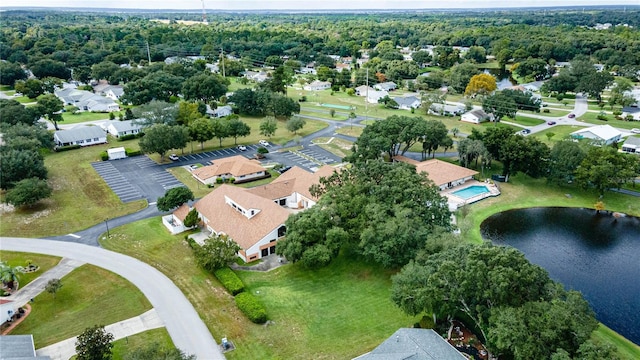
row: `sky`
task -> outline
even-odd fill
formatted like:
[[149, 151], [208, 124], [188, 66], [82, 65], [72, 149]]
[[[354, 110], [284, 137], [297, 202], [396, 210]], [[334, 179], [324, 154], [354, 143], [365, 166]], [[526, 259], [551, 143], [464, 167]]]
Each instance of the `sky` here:
[[[204, 0], [205, 8], [211, 10], [263, 10], [286, 9], [306, 10], [349, 9], [383, 9], [387, 10], [400, 9], [428, 9], [451, 8], [459, 9], [472, 8], [507, 7], [507, 8], [520, 7], [584, 6], [595, 5], [640, 5], [640, 0], [498, 0], [455, 0], [451, 1], [433, 0], [325, 0], [318, 1], [298, 0]], [[202, 8], [201, 0], [77, 0], [0, 0], [0, 7], [63, 7], [104, 8], [149, 9], [192, 9], [197, 10]]]

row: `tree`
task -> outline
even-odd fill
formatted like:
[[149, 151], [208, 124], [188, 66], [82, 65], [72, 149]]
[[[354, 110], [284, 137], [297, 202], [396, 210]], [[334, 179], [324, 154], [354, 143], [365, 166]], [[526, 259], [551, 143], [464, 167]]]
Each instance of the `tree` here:
[[237, 144], [237, 138], [242, 137], [249, 136], [251, 131], [250, 127], [236, 116], [232, 116], [228, 121], [226, 126], [227, 128], [227, 136], [234, 137], [234, 144], [238, 145]]
[[125, 103], [130, 103], [134, 105], [140, 105], [155, 100], [169, 102], [172, 96], [178, 96], [182, 89], [184, 78], [164, 71], [159, 71], [148, 74], [143, 78], [128, 82], [124, 86], [124, 94], [120, 100]]
[[431, 62], [432, 58], [427, 51], [417, 51], [412, 54], [412, 60], [421, 67], [425, 64]]
[[[451, 140], [452, 141], [448, 135], [448, 131], [445, 125], [440, 120], [428, 120], [423, 127], [419, 126], [416, 130], [423, 132], [422, 139], [422, 159], [426, 158], [426, 155], [432, 155], [434, 158], [437, 148], [446, 144]], [[414, 135], [409, 135], [411, 139]], [[418, 137], [420, 135], [414, 134]]]
[[481, 64], [486, 62], [486, 50], [484, 47], [480, 46], [471, 46], [467, 52], [464, 57], [467, 60], [469, 60], [476, 63]]
[[295, 116], [297, 117], [293, 117], [288, 120], [287, 119], [286, 126], [287, 130], [296, 134], [298, 130], [300, 130], [306, 125], [306, 121], [302, 118]]
[[572, 141], [560, 141], [555, 144], [551, 150], [549, 160], [549, 171], [547, 177], [548, 181], [553, 183], [560, 184], [573, 181], [575, 173], [585, 156], [585, 153], [580, 145]]
[[471, 319], [481, 332], [484, 339], [488, 339], [489, 319], [494, 309], [502, 307], [518, 307], [528, 302], [549, 299], [547, 288], [551, 281], [545, 270], [527, 261], [523, 254], [516, 249], [496, 246], [486, 243], [482, 245], [466, 244], [437, 253], [425, 258], [411, 262], [403, 267], [400, 273], [392, 277], [392, 299], [406, 314], [417, 315], [424, 312], [431, 313], [437, 318], [453, 317], [459, 314], [464, 314]]
[[547, 76], [548, 72], [547, 68], [547, 64], [544, 60], [540, 59], [532, 58], [528, 59], [515, 64], [510, 70], [520, 77], [528, 81], [542, 80]]
[[55, 298], [58, 291], [63, 285], [59, 278], [53, 278], [55, 279], [50, 279], [47, 283], [45, 287], [45, 289], [48, 293], [52, 294]]
[[638, 158], [627, 154], [617, 152], [614, 148], [607, 146], [592, 146], [576, 170], [576, 183], [585, 189], [594, 188], [602, 197], [607, 189], [614, 188], [620, 188], [624, 183], [632, 181], [637, 175], [640, 167]]
[[207, 238], [202, 246], [195, 247], [194, 252], [196, 260], [199, 266], [211, 272], [226, 266], [237, 257], [237, 252], [242, 249], [239, 245], [226, 235], [212, 235], [211, 237]]
[[91, 74], [92, 78], [98, 80], [102, 80], [102, 79], [106, 80], [110, 79], [112, 75], [120, 69], [119, 65], [115, 64], [114, 62], [108, 61], [105, 61], [98, 63], [91, 66]]
[[58, 61], [50, 59], [43, 59], [36, 62], [29, 67], [34, 76], [40, 79], [47, 77], [53, 77], [66, 80], [71, 78], [71, 71], [67, 68], [63, 62]]
[[56, 130], [59, 130], [58, 126], [58, 122], [62, 121], [63, 119], [60, 113], [63, 109], [64, 105], [62, 101], [52, 94], [47, 94], [38, 98], [36, 111], [43, 116], [49, 120], [52, 121]]
[[123, 360], [196, 360], [195, 355], [186, 355], [181, 350], [174, 348], [172, 349], [168, 349], [156, 343], [152, 343], [140, 348], [137, 348], [129, 351], [123, 356]]
[[219, 146], [222, 147], [222, 140], [227, 137], [230, 136], [229, 130], [228, 121], [221, 119], [214, 119], [212, 123], [213, 124], [214, 134], [214, 138], [217, 138], [219, 141]]
[[473, 76], [480, 73], [476, 66], [470, 63], [461, 63], [463, 64], [458, 64], [452, 67], [451, 72], [449, 84], [455, 91], [459, 93], [463, 93], [469, 82]]
[[26, 150], [9, 149], [0, 152], [0, 162], [2, 165], [2, 170], [0, 173], [0, 188], [4, 189], [8, 189], [13, 187], [22, 180], [30, 178], [36, 178], [44, 180], [47, 178], [47, 171], [42, 157], [37, 150]]
[[547, 164], [549, 153], [549, 149], [547, 145], [543, 143], [535, 137], [525, 137], [513, 135], [506, 139], [501, 145], [499, 150], [497, 159], [503, 163], [503, 175], [507, 176], [512, 175], [518, 172], [522, 172], [530, 176], [535, 178], [543, 176], [548, 169]]
[[186, 216], [183, 223], [185, 227], [190, 228], [196, 226], [200, 220], [198, 211], [194, 208], [195, 209], [190, 210], [188, 214]]
[[28, 78], [26, 73], [19, 64], [3, 61], [0, 64], [0, 85], [6, 85], [13, 86], [17, 80], [24, 80]]
[[487, 97], [483, 100], [482, 107], [485, 112], [493, 114], [496, 122], [498, 122], [505, 116], [515, 118], [517, 110], [517, 104], [512, 98], [502, 91]]
[[178, 207], [187, 202], [194, 200], [194, 196], [192, 192], [188, 187], [178, 187], [172, 188], [166, 191], [164, 196], [157, 199], [157, 206], [158, 210], [163, 211], [168, 211]]
[[487, 95], [491, 93], [497, 89], [496, 80], [492, 75], [483, 73], [483, 74], [474, 75], [470, 80], [468, 84], [465, 89], [465, 96]]
[[[178, 103], [177, 110], [175, 117], [176, 122], [181, 125], [190, 125], [192, 121], [202, 118], [204, 114], [199, 111], [199, 103], [193, 102], [182, 101]], [[167, 119], [167, 123], [171, 124], [173, 123], [171, 120]], [[161, 122], [165, 122], [162, 119]], [[168, 105], [170, 104], [164, 103]]]
[[54, 142], [50, 132], [44, 123], [37, 123], [30, 125], [21, 122], [13, 125], [0, 124], [0, 130], [3, 134], [4, 145], [1, 147], [3, 151], [11, 149], [18, 150], [34, 150], [36, 151], [44, 149], [51, 150], [54, 148]]
[[36, 123], [40, 116], [32, 107], [25, 107], [16, 100], [0, 99], [0, 124], [17, 125], [15, 124], [21, 123], [28, 125], [32, 125]]
[[14, 187], [7, 191], [5, 201], [17, 207], [24, 206], [31, 207], [39, 201], [46, 198], [50, 197], [52, 193], [52, 190], [45, 180], [34, 177], [21, 180], [15, 183]]
[[272, 113], [274, 117], [285, 118], [289, 118], [295, 114], [300, 112], [300, 104], [292, 99], [281, 94], [275, 93], [269, 93], [267, 98], [262, 97], [261, 100], [267, 102], [264, 106], [265, 110], [265, 114]]
[[228, 80], [217, 75], [203, 73], [190, 77], [183, 82], [182, 89], [182, 93], [185, 99], [190, 100], [200, 100], [206, 103], [210, 103], [212, 101], [217, 99], [226, 94], [228, 87]]
[[274, 135], [277, 129], [277, 120], [273, 117], [265, 117], [260, 124], [260, 134], [270, 138], [270, 137]]
[[113, 345], [112, 342], [114, 338], [113, 334], [106, 332], [103, 325], [102, 327], [97, 325], [86, 329], [78, 336], [75, 346], [78, 360], [108, 360], [112, 358], [112, 349]]
[[164, 156], [167, 151], [171, 149], [178, 149], [182, 148], [187, 144], [189, 137], [188, 129], [181, 126], [171, 126], [164, 124], [155, 124], [145, 130], [145, 135], [139, 140], [140, 149], [145, 153], [158, 153], [161, 157], [161, 161], [164, 161]]
[[0, 280], [4, 286], [12, 291], [17, 291], [19, 287], [19, 282], [20, 274], [22, 274], [24, 269], [20, 266], [10, 266], [0, 261]]
[[192, 140], [200, 142], [202, 150], [204, 147], [204, 142], [213, 139], [215, 135], [215, 128], [213, 123], [210, 119], [206, 118], [200, 118], [191, 122], [188, 128], [190, 137]]
[[475, 159], [475, 165], [477, 168], [477, 162], [480, 157], [487, 158], [488, 152], [481, 140], [477, 140], [466, 138], [459, 141], [458, 146], [459, 160], [461, 165], [468, 168]]
[[25, 80], [17, 80], [15, 83], [15, 88], [16, 92], [21, 93], [26, 96], [30, 99], [35, 99], [39, 96], [45, 93], [44, 85], [42, 81], [37, 79], [29, 79]]
[[132, 110], [135, 118], [134, 123], [145, 127], [149, 127], [155, 124], [175, 125], [177, 121], [178, 109], [179, 106], [163, 101], [154, 100], [137, 107]]

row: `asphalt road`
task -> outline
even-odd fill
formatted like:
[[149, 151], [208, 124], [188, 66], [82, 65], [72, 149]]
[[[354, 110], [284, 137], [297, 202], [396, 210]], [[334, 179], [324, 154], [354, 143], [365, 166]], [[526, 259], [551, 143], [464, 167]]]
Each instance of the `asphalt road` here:
[[155, 268], [134, 258], [100, 248], [79, 244], [42, 239], [35, 239], [0, 237], [0, 247], [4, 250], [47, 254], [69, 258], [89, 263], [115, 273], [123, 277], [140, 289], [150, 302], [165, 325], [176, 347], [188, 354], [192, 354], [201, 360], [216, 360], [225, 358], [208, 329], [191, 304], [177, 286], [168, 278]]

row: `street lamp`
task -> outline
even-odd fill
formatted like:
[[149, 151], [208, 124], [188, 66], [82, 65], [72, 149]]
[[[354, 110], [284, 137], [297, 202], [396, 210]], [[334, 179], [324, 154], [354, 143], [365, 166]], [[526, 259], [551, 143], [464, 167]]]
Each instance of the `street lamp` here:
[[106, 226], [107, 234], [107, 240], [110, 237], [108, 223], [108, 218], [104, 220]]

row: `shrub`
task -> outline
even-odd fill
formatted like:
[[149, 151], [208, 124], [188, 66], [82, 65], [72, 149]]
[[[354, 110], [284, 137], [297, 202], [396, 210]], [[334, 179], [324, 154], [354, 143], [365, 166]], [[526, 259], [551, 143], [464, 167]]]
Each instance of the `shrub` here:
[[242, 293], [244, 290], [244, 285], [241, 279], [228, 267], [224, 267], [215, 271], [214, 274], [231, 295], [236, 295]]
[[234, 183], [235, 182], [235, 178], [232, 177], [228, 179], [229, 184], [230, 183]]
[[545, 108], [544, 110], [543, 108], [543, 113], [550, 113], [550, 110]]
[[260, 324], [266, 322], [267, 318], [266, 310], [263, 304], [253, 295], [250, 293], [245, 292], [238, 294], [235, 298], [235, 302], [238, 307], [248, 318], [248, 319], [254, 323]]
[[197, 245], [198, 246], [199, 246], [193, 238], [191, 238], [187, 235], [185, 235], [185, 241], [187, 242], [191, 249], [195, 249]]
[[76, 144], [76, 145], [63, 146], [57, 147], [55, 149], [56, 152], [60, 152], [72, 150], [81, 148], [81, 146]]
[[109, 157], [107, 151], [104, 151], [100, 153], [100, 157], [102, 161], [108, 161], [109, 159]]
[[125, 135], [119, 136], [117, 140], [119, 141], [123, 141], [130, 140], [136, 138], [136, 134], [129, 134]]
[[142, 155], [142, 151], [140, 150], [134, 150], [126, 148], [125, 147], [125, 152], [128, 157], [130, 157]]
[[218, 184], [222, 184], [224, 182], [223, 178], [218, 177], [217, 179], [216, 177], [216, 183]]

